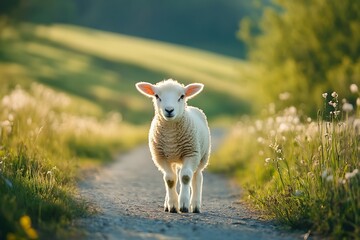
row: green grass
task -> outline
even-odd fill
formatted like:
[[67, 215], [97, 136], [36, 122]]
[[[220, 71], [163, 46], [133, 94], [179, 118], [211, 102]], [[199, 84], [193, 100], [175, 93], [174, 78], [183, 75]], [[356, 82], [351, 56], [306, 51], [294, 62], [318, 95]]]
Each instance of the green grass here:
[[323, 234], [335, 239], [357, 239], [360, 235], [360, 176], [359, 172], [360, 162], [359, 122], [360, 110], [356, 113], [339, 111], [339, 103], [336, 96], [324, 100], [325, 110], [329, 100], [337, 103], [336, 109], [332, 108], [331, 121], [327, 122], [323, 119], [329, 119], [324, 112], [319, 112], [319, 119], [314, 121], [304, 116], [294, 107], [290, 107], [275, 114], [273, 106], [267, 111], [267, 117], [255, 120], [244, 119], [238, 123], [223, 146], [215, 155], [210, 166], [213, 171], [222, 172], [234, 177], [247, 188], [250, 197], [256, 205], [281, 222], [292, 227]]

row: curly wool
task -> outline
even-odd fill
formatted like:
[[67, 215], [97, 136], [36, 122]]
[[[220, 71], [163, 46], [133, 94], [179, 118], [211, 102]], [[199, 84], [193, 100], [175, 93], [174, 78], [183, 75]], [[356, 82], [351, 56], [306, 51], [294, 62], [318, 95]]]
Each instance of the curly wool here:
[[[197, 140], [201, 139], [193, 118], [189, 114], [188, 109], [186, 109], [183, 116], [179, 121], [173, 122], [169, 122], [163, 119], [159, 116], [155, 116], [151, 127], [149, 136], [150, 150], [155, 157], [154, 161], [157, 166], [156, 159], [162, 159], [171, 162], [181, 162], [186, 157], [192, 157], [200, 152], [202, 160], [207, 152], [204, 146], [200, 146], [201, 143]], [[200, 109], [192, 107], [186, 107], [200, 112], [205, 120], [206, 118]], [[205, 168], [206, 164], [201, 167]]]

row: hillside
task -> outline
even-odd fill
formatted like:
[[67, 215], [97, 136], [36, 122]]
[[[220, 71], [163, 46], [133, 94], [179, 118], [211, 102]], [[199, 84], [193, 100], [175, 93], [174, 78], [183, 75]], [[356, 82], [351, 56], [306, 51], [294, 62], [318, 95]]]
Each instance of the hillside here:
[[2, 64], [9, 64], [16, 65], [29, 78], [57, 89], [88, 100], [101, 107], [106, 111], [119, 111], [123, 114], [123, 118], [129, 122], [140, 123], [148, 122], [152, 115], [152, 104], [135, 91], [134, 84], [139, 81], [148, 81], [153, 83], [168, 78], [173, 78], [185, 83], [194, 82], [203, 82], [206, 87], [203, 95], [190, 102], [204, 109], [210, 120], [220, 117], [229, 117], [250, 112], [250, 103], [242, 99], [246, 94], [240, 87], [240, 72], [243, 77], [251, 68], [245, 63], [237, 59], [181, 46], [90, 29], [67, 25], [53, 25], [49, 26], [35, 25], [23, 25], [16, 30], [10, 29], [4, 31], [2, 43], [1, 56]]

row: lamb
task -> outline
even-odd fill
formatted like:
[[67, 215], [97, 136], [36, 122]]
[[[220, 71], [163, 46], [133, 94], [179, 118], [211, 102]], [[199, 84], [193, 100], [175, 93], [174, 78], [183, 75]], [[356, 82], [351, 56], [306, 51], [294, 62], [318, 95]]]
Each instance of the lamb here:
[[[210, 152], [210, 133], [206, 117], [201, 109], [187, 105], [187, 100], [195, 96], [202, 91], [204, 84], [195, 83], [185, 86], [172, 79], [168, 79], [154, 85], [144, 82], [140, 82], [136, 84], [137, 90], [144, 95], [153, 99], [155, 114], [150, 127], [149, 136], [149, 147], [154, 163], [163, 174], [166, 191], [164, 210], [174, 213], [180, 212], [185, 213], [191, 211], [194, 213], [200, 213], [202, 199], [203, 171], [208, 163]], [[176, 189], [179, 171], [180, 191], [179, 196]]]

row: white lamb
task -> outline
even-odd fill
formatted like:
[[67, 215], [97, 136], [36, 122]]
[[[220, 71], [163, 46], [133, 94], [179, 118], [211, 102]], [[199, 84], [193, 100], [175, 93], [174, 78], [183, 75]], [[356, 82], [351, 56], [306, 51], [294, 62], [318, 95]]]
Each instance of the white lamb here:
[[[203, 88], [203, 84], [196, 83], [185, 86], [171, 79], [153, 85], [145, 82], [141, 82], [136, 84], [138, 91], [147, 96], [153, 98], [155, 113], [149, 133], [149, 145], [153, 161], [159, 170], [163, 172], [165, 184], [166, 192], [164, 207], [165, 211], [169, 211], [175, 213], [179, 210], [184, 213], [192, 210], [195, 213], [200, 213], [201, 208], [203, 176], [202, 172], [207, 165], [210, 153], [210, 133], [205, 114], [198, 108], [187, 106], [187, 100], [201, 92]], [[180, 186], [180, 195], [179, 197], [176, 188], [178, 175], [178, 168], [181, 168], [179, 172]]]

